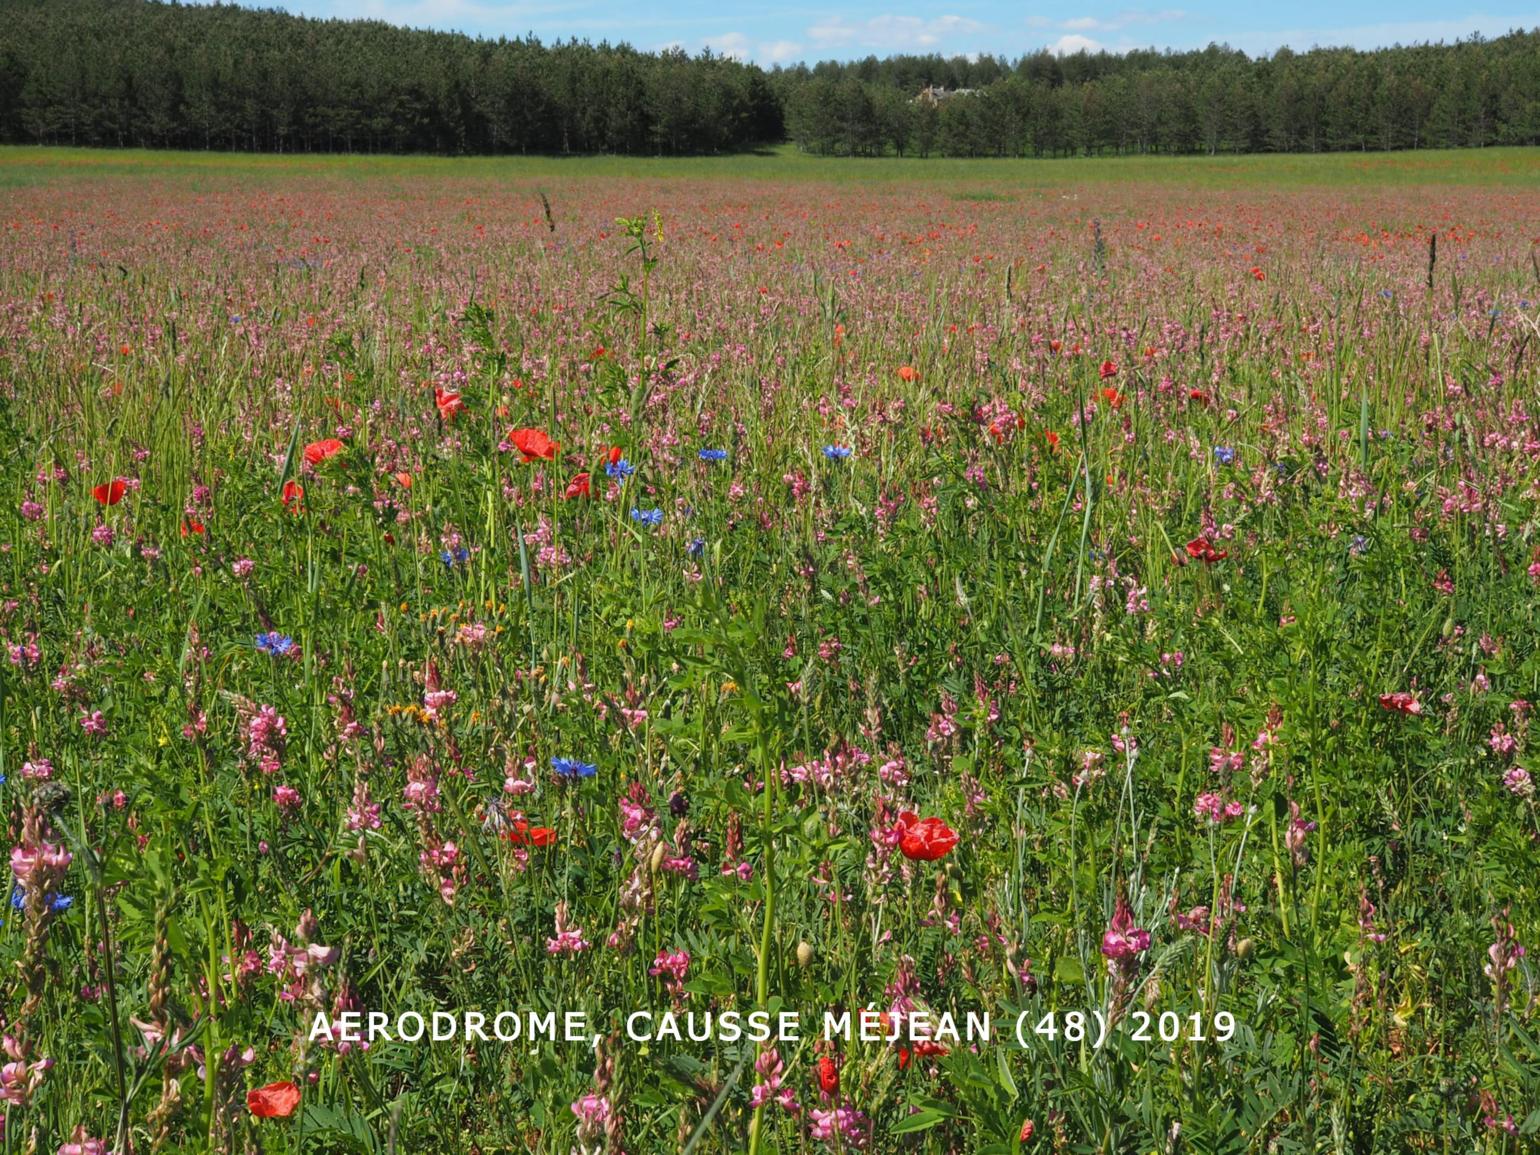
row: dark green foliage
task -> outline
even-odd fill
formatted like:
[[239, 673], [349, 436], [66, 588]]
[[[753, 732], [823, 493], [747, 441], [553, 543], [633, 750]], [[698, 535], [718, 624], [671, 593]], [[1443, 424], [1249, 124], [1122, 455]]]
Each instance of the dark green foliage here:
[[0, 8], [0, 142], [303, 152], [564, 153], [682, 154], [740, 150], [783, 137], [778, 104], [762, 71], [710, 53], [645, 54], [622, 45], [569, 42], [544, 45], [532, 38], [493, 41], [396, 27], [375, 21], [316, 20], [228, 5], [170, 5], [140, 0], [5, 0]]
[[1331, 48], [1254, 58], [1219, 45], [1192, 52], [1079, 53], [1059, 58], [1045, 51], [1010, 62], [1000, 57], [903, 56], [845, 64], [825, 63], [774, 74], [785, 103], [787, 135], [808, 152], [849, 155], [1061, 156], [1065, 155], [1296, 152], [1476, 147], [1540, 143], [1540, 30], [1445, 44], [1397, 47], [1368, 52]]

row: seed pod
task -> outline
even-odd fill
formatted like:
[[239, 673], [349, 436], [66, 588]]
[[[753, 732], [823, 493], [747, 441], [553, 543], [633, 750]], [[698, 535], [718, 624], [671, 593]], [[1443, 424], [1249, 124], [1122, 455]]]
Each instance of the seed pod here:
[[796, 951], [796, 957], [799, 967], [805, 968], [809, 966], [815, 957], [815, 948], [806, 941], [799, 941]]

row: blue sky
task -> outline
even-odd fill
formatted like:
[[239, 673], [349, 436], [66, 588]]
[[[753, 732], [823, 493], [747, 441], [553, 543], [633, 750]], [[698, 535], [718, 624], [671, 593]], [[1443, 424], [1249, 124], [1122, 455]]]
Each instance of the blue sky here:
[[519, 2], [512, 0], [270, 0], [264, 4], [307, 15], [376, 18], [399, 24], [493, 36], [534, 34], [546, 41], [570, 37], [627, 42], [647, 51], [675, 45], [693, 52], [704, 47], [766, 65], [908, 52], [995, 53], [1012, 57], [1044, 47], [1061, 51], [1154, 47], [1193, 48], [1220, 41], [1253, 54], [1270, 53], [1283, 44], [1301, 50], [1317, 45], [1348, 45], [1364, 48], [1426, 40], [1452, 40], [1478, 32], [1493, 37], [1516, 27], [1540, 27], [1540, 7], [1532, 0], [1511, 8], [1496, 0], [1494, 7], [1465, 15], [1428, 0], [1339, 0], [1309, 0], [1273, 8], [1215, 0], [1178, 0], [1180, 6], [1137, 8], [1118, 3], [1073, 4], [1059, 0], [1027, 7], [1009, 0], [943, 0], [930, 4], [888, 0], [830, 6], [745, 7], [695, 0], [646, 7], [614, 0], [577, 0], [571, 3]]

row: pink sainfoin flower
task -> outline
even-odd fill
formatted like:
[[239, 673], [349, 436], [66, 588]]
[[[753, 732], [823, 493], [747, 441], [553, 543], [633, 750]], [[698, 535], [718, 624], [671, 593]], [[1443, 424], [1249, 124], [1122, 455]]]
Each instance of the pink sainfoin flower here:
[[1237, 800], [1226, 801], [1218, 793], [1206, 792], [1199, 795], [1195, 801], [1194, 814], [1201, 819], [1205, 818], [1214, 825], [1219, 825], [1239, 817], [1244, 813], [1243, 804]]
[[99, 709], [82, 714], [80, 721], [80, 726], [85, 733], [97, 737], [105, 736], [108, 732], [108, 725], [104, 715]]
[[71, 1141], [61, 1145], [57, 1150], [57, 1155], [112, 1155], [105, 1140], [89, 1137], [82, 1126], [77, 1126], [71, 1137]]
[[23, 762], [21, 769], [21, 774], [24, 779], [35, 780], [47, 780], [51, 778], [54, 771], [51, 761], [45, 758], [37, 758]]
[[1526, 799], [1534, 797], [1535, 793], [1535, 787], [1531, 776], [1527, 770], [1522, 767], [1516, 766], [1511, 768], [1504, 774], [1503, 785], [1509, 792], [1518, 797]]
[[12, 848], [11, 855], [11, 868], [16, 881], [26, 890], [38, 889], [46, 893], [55, 889], [72, 860], [72, 853], [60, 846], [46, 842], [42, 842], [34, 846], [23, 843]]
[[872, 1136], [870, 1121], [863, 1112], [848, 1106], [840, 1106], [829, 1110], [814, 1108], [810, 1110], [810, 1137], [817, 1141], [838, 1144], [853, 1150], [866, 1150]]
[[800, 1109], [793, 1089], [783, 1083], [785, 1068], [777, 1049], [769, 1046], [761, 1052], [755, 1063], [755, 1069], [758, 1079], [751, 1090], [750, 1105], [755, 1109], [776, 1103], [790, 1113], [796, 1114]]
[[1505, 908], [1502, 913], [1492, 919], [1495, 930], [1495, 940], [1487, 952], [1489, 960], [1482, 969], [1493, 985], [1495, 1010], [1500, 1014], [1506, 1006], [1509, 974], [1526, 954], [1526, 948], [1518, 942], [1513, 925], [1508, 920], [1509, 911]]
[[1508, 733], [1503, 723], [1498, 722], [1493, 725], [1488, 741], [1489, 748], [1494, 756], [1504, 761], [1510, 760], [1517, 754], [1519, 747], [1518, 740], [1515, 735]]
[[1317, 829], [1317, 822], [1302, 819], [1301, 810], [1297, 802], [1289, 801], [1290, 819], [1284, 838], [1286, 847], [1296, 868], [1303, 868], [1308, 863], [1308, 851], [1306, 847], [1306, 837]]
[[247, 756], [264, 774], [275, 774], [281, 769], [283, 752], [286, 744], [286, 721], [271, 705], [260, 705], [246, 722]]
[[687, 952], [682, 950], [673, 952], [661, 951], [657, 954], [654, 963], [649, 969], [649, 975], [663, 978], [671, 997], [677, 998], [683, 995], [683, 984], [686, 978], [692, 957]]
[[611, 1105], [607, 1097], [590, 1092], [571, 1104], [571, 1110], [578, 1121], [577, 1140], [581, 1148], [586, 1150], [602, 1143], [604, 1133], [611, 1117]]
[[431, 765], [425, 756], [418, 756], [408, 770], [408, 782], [403, 791], [403, 805], [405, 809], [426, 814], [439, 812], [442, 806], [437, 780]]
[[570, 927], [566, 925], [568, 910], [565, 902], [559, 902], [555, 909], [555, 936], [547, 939], [546, 949], [548, 954], [554, 955], [582, 953], [590, 948], [591, 943], [583, 937], [583, 933], [580, 927]]
[[1151, 937], [1148, 931], [1134, 925], [1133, 916], [1125, 898], [1119, 897], [1114, 914], [1102, 939], [1101, 952], [1110, 962], [1116, 964], [1132, 959], [1150, 947]]
[[349, 831], [376, 830], [381, 828], [381, 805], [371, 800], [366, 782], [359, 778], [356, 782], [351, 804], [347, 812], [346, 824]]
[[44, 1076], [53, 1065], [53, 1060], [48, 1058], [29, 1062], [20, 1042], [12, 1035], [6, 1034], [3, 1039], [3, 1048], [8, 1060], [0, 1069], [0, 1101], [16, 1106], [25, 1106], [40, 1086]]

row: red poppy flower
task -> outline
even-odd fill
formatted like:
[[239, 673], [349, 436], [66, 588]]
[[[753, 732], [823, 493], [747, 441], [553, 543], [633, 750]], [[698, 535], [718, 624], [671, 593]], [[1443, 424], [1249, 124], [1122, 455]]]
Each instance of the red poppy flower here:
[[1051, 451], [1056, 451], [1060, 442], [1060, 437], [1055, 431], [1047, 431], [1045, 434], [1045, 439]]
[[1265, 273], [1260, 267], [1254, 266], [1250, 269], [1250, 274], [1255, 280], [1260, 282], [1265, 280]]
[[508, 841], [517, 846], [530, 846], [541, 848], [553, 845], [557, 837], [556, 831], [552, 828], [540, 826], [531, 826], [524, 818], [513, 821], [512, 827], [506, 835]]
[[1200, 405], [1207, 405], [1209, 398], [1207, 394], [1201, 389], [1193, 388], [1188, 393], [1189, 400]]
[[301, 1095], [299, 1087], [294, 1082], [280, 1081], [247, 1092], [247, 1105], [250, 1113], [257, 1118], [286, 1118], [292, 1115], [299, 1103]]
[[298, 514], [301, 510], [299, 503], [304, 495], [303, 487], [294, 480], [288, 480], [283, 486], [281, 496], [283, 506]]
[[313, 442], [305, 446], [303, 453], [304, 460], [312, 466], [318, 466], [323, 462], [341, 452], [344, 448], [344, 443], [334, 437]]
[[206, 531], [205, 525], [195, 519], [188, 518], [181, 524], [181, 536], [186, 537], [190, 535], [203, 535]]
[[560, 446], [542, 431], [532, 428], [520, 428], [509, 432], [507, 439], [523, 456], [523, 461], [527, 463], [538, 459], [553, 460]]
[[1381, 707], [1388, 711], [1417, 716], [1422, 714], [1423, 708], [1415, 694], [1403, 691], [1380, 695], [1378, 700]]
[[564, 491], [564, 497], [568, 499], [591, 496], [590, 474], [585, 471], [574, 476]]
[[818, 1061], [818, 1080], [821, 1093], [826, 1096], [833, 1096], [839, 1092], [839, 1077], [837, 1065], [830, 1056], [821, 1056]]
[[1106, 387], [1101, 390], [1101, 397], [1114, 409], [1120, 408], [1123, 401], [1123, 396], [1117, 389], [1110, 387]]
[[905, 382], [911, 383], [918, 379], [919, 375], [918, 370], [910, 365], [906, 364], [899, 367], [898, 372], [898, 376]]
[[441, 420], [447, 423], [459, 412], [464, 408], [464, 401], [458, 392], [446, 390], [441, 387], [435, 387], [434, 393], [436, 406]]
[[109, 506], [118, 504], [123, 498], [126, 492], [127, 484], [124, 479], [119, 478], [107, 483], [96, 485], [92, 491], [93, 498], [100, 504]]
[[907, 1069], [912, 1059], [946, 1056], [949, 1052], [945, 1046], [929, 1040], [923, 1040], [915, 1043], [913, 1049], [900, 1047], [898, 1059], [900, 1070]]
[[1101, 363], [1100, 370], [1100, 377], [1105, 380], [1116, 376], [1118, 372], [1118, 365], [1114, 362], [1109, 360], [1105, 360]]
[[624, 453], [623, 448], [619, 446], [610, 446], [606, 452], [605, 459], [608, 464], [615, 464], [623, 459]]
[[1185, 546], [1186, 553], [1193, 559], [1200, 560], [1207, 564], [1213, 564], [1228, 557], [1228, 551], [1218, 550], [1204, 537], [1200, 536], [1189, 541]]
[[908, 811], [900, 813], [898, 824], [900, 839], [899, 847], [902, 854], [911, 860], [936, 861], [946, 856], [958, 844], [959, 836], [942, 819], [934, 817], [921, 818]]

